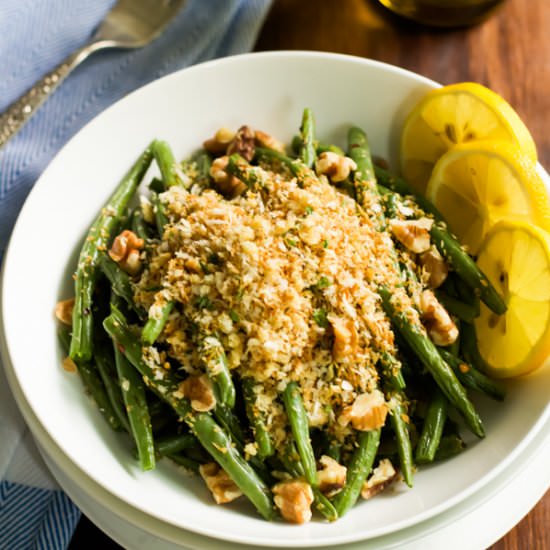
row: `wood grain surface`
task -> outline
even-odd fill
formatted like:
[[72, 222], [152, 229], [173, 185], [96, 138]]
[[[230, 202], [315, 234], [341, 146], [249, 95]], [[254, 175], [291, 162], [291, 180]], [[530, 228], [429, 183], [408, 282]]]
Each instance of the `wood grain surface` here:
[[[543, 165], [550, 168], [550, 133], [547, 128], [550, 110], [550, 0], [507, 0], [490, 19], [474, 27], [451, 30], [434, 30], [410, 23], [393, 15], [374, 0], [274, 0], [273, 6], [257, 42], [256, 50], [298, 49], [328, 51], [357, 55], [387, 62], [416, 72], [445, 84], [469, 80], [485, 84], [502, 95], [514, 106], [530, 130], [538, 146], [539, 158]], [[490, 550], [550, 550], [550, 490], [529, 514], [503, 538], [492, 546]]]

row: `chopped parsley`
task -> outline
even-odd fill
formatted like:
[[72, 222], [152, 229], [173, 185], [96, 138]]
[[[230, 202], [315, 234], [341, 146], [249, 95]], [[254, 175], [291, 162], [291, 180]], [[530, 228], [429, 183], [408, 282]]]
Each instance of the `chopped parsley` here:
[[286, 238], [285, 239], [285, 244], [290, 247], [294, 247], [297, 245], [297, 241], [295, 239], [288, 237]]
[[324, 308], [320, 308], [316, 310], [315, 310], [313, 314], [313, 318], [319, 327], [324, 328], [328, 328], [329, 323], [326, 310]]
[[229, 312], [229, 316], [233, 322], [237, 323], [239, 320], [240, 319], [238, 314], [233, 310], [230, 310]]
[[319, 280], [316, 284], [317, 289], [321, 289], [326, 288], [332, 284], [330, 280], [326, 277], [325, 276], [321, 276]]
[[314, 291], [321, 290], [328, 287], [332, 285], [332, 283], [325, 275], [321, 276], [319, 280], [308, 288], [309, 290]]
[[328, 246], [328, 240], [326, 239], [324, 239], [322, 245], [324, 249], [325, 247], [325, 250]]
[[314, 210], [313, 209], [311, 206], [307, 206], [305, 209], [305, 213], [307, 217], [308, 216], [312, 214]]
[[205, 295], [201, 295], [203, 296], [197, 296], [194, 301], [195, 306], [199, 309], [206, 309], [210, 310], [213, 309], [213, 304], [209, 297]]

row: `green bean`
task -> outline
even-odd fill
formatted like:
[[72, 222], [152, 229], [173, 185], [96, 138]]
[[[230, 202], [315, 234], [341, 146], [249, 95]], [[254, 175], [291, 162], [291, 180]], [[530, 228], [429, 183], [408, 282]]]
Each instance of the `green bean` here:
[[503, 386], [496, 381], [490, 378], [467, 362], [449, 353], [445, 349], [440, 349], [439, 351], [444, 360], [452, 367], [455, 372], [457, 377], [464, 386], [474, 390], [479, 391], [496, 400], [501, 401], [505, 398], [505, 390]]
[[148, 187], [150, 191], [160, 194], [167, 190], [163, 180], [160, 178], [155, 177], [149, 182]]
[[466, 446], [465, 442], [457, 435], [453, 434], [451, 435], [446, 435], [442, 437], [434, 458], [434, 461], [438, 461], [445, 460], [454, 456], [455, 456], [464, 450]]
[[325, 432], [323, 432], [326, 438], [324, 449], [324, 454], [340, 463], [342, 451], [342, 444], [336, 439], [331, 437]]
[[208, 414], [199, 413], [185, 419], [203, 446], [226, 472], [240, 489], [251, 501], [265, 519], [272, 519], [274, 515], [274, 510], [269, 489], [237, 450], [233, 446], [230, 438]]
[[93, 353], [93, 297], [98, 275], [98, 262], [100, 251], [105, 249], [110, 243], [126, 209], [128, 204], [150, 164], [152, 159], [151, 149], [148, 147], [126, 174], [91, 226], [86, 237], [80, 253], [75, 278], [75, 302], [73, 310], [72, 333], [70, 356], [73, 360], [86, 361], [91, 360]]
[[243, 395], [245, 403], [247, 417], [252, 428], [253, 433], [258, 450], [258, 455], [262, 460], [274, 454], [274, 448], [273, 443], [265, 422], [265, 416], [258, 410], [256, 402], [256, 395], [254, 391], [255, 383], [252, 378], [243, 378], [242, 383]]
[[175, 454], [169, 454], [165, 456], [177, 464], [184, 467], [185, 469], [198, 474], [200, 469], [201, 464], [197, 461], [190, 458], [186, 456], [173, 453]]
[[454, 269], [459, 277], [478, 294], [481, 300], [495, 313], [499, 315], [504, 313], [507, 308], [505, 303], [494, 287], [483, 273], [479, 269], [472, 258], [465, 252], [459, 243], [446, 229], [442, 224], [434, 223], [430, 232], [432, 241], [438, 249], [441, 254]]
[[292, 137], [291, 144], [291, 148], [292, 152], [296, 155], [298, 155], [302, 144], [302, 139], [300, 135], [296, 134]]
[[[122, 430], [123, 428], [111, 403], [96, 367], [93, 363], [84, 361], [74, 360], [76, 367], [86, 391], [92, 398], [95, 402], [100, 412], [113, 430], [118, 431]], [[68, 328], [60, 327], [58, 331], [58, 337], [64, 352], [68, 354], [70, 347], [70, 334]]]
[[216, 419], [231, 437], [238, 449], [242, 452], [244, 449], [246, 438], [240, 422], [231, 409], [222, 403], [217, 403], [216, 407], [213, 412]]
[[197, 179], [198, 183], [205, 187], [210, 185], [211, 180], [210, 171], [212, 163], [212, 159], [209, 153], [204, 150], [200, 150], [191, 157], [191, 161], [195, 163], [195, 166], [198, 174]]
[[155, 446], [158, 453], [161, 456], [174, 454], [184, 450], [192, 446], [195, 446], [199, 444], [197, 438], [193, 435], [188, 433], [168, 436], [160, 438], [156, 438], [155, 442]]
[[[317, 156], [325, 152], [333, 152], [339, 155], [344, 156], [345, 152], [338, 146], [334, 144], [330, 144], [322, 142], [316, 141], [315, 149]], [[291, 141], [291, 149], [295, 154], [299, 154], [300, 148], [302, 144], [302, 139], [300, 135], [294, 135]]]
[[[351, 159], [356, 163], [357, 167], [355, 171], [354, 178], [356, 185], [361, 185], [372, 191], [376, 183], [376, 179], [372, 161], [370, 148], [367, 137], [364, 131], [357, 127], [351, 127], [348, 132], [348, 153]], [[360, 204], [364, 201], [358, 199]]]
[[296, 444], [303, 468], [306, 480], [313, 486], [317, 486], [318, 483], [315, 458], [309, 434], [309, 422], [298, 386], [296, 382], [290, 382], [282, 393], [282, 397], [294, 440]]
[[470, 324], [479, 314], [474, 307], [459, 300], [441, 291], [437, 291], [436, 295], [439, 301], [449, 313]]
[[212, 158], [208, 152], [204, 150], [202, 150], [193, 155], [192, 159], [195, 163], [198, 171], [201, 176], [205, 177], [209, 177], [210, 173], [210, 170], [212, 162]]
[[125, 357], [114, 343], [115, 362], [130, 427], [130, 432], [135, 442], [141, 467], [143, 471], [154, 469], [155, 465], [155, 450], [151, 422], [145, 396], [145, 387], [141, 378], [137, 372], [129, 363]]
[[321, 142], [317, 142], [316, 151], [317, 155], [319, 155], [325, 152], [330, 152], [335, 153], [341, 156], [345, 156], [345, 152], [339, 147], [337, 145], [324, 143]]
[[164, 229], [168, 222], [168, 219], [165, 213], [164, 206], [158, 194], [153, 191], [150, 196], [153, 207], [154, 214], [155, 218], [155, 222], [158, 236], [162, 239], [164, 233]]
[[461, 326], [461, 321], [458, 319], [455, 320], [455, 325], [458, 331], [456, 339], [450, 345], [446, 347], [446, 351], [448, 351], [453, 357], [458, 357], [460, 350], [461, 332], [460, 334]]
[[154, 344], [164, 328], [171, 313], [175, 305], [174, 301], [170, 300], [164, 303], [160, 310], [160, 315], [154, 317], [150, 316], [149, 317], [143, 328], [141, 338], [144, 345], [149, 346]]
[[440, 390], [436, 389], [429, 404], [426, 416], [424, 420], [422, 431], [415, 450], [415, 458], [418, 463], [425, 463], [433, 461], [440, 443], [447, 415], [447, 400]]
[[386, 382], [389, 384], [390, 388], [396, 391], [401, 391], [405, 389], [406, 383], [401, 370], [401, 362], [394, 356], [385, 350], [379, 359], [380, 369]]
[[398, 209], [399, 205], [399, 201], [397, 199], [398, 196], [394, 193], [391, 192], [382, 196], [382, 202], [384, 211], [387, 218], [392, 219], [398, 219], [399, 215], [399, 211]]
[[140, 238], [146, 241], [150, 238], [150, 232], [149, 227], [145, 221], [143, 213], [141, 207], [136, 207], [133, 211], [131, 217], [131, 230]]
[[228, 365], [226, 356], [221, 342], [215, 336], [207, 336], [202, 339], [199, 348], [199, 354], [207, 374], [214, 384], [216, 391], [218, 400], [229, 408], [234, 408], [236, 399], [236, 391]]
[[[290, 475], [295, 478], [304, 477], [304, 470], [298, 454], [294, 445], [294, 442], [290, 442], [285, 448], [283, 453], [280, 453], [279, 457], [283, 466]], [[334, 521], [338, 519], [338, 512], [330, 500], [322, 493], [318, 487], [312, 486], [312, 490], [314, 497], [314, 507], [329, 521]]]
[[[309, 168], [298, 159], [293, 159], [284, 154], [279, 151], [272, 149], [260, 147], [256, 147], [255, 152], [256, 158], [271, 161], [275, 161], [283, 165], [294, 176], [300, 181], [302, 181], [313, 176], [313, 171]], [[244, 177], [245, 179], [249, 179], [245, 171], [237, 171], [237, 167], [228, 166], [228, 171], [237, 177]], [[241, 167], [244, 166], [241, 161]], [[229, 164], [231, 165], [231, 159]], [[236, 164], [237, 159], [235, 159]]]
[[481, 372], [486, 372], [488, 367], [487, 364], [481, 355], [478, 348], [476, 331], [474, 325], [470, 323], [464, 323], [462, 327], [461, 352], [468, 363]]
[[[348, 154], [356, 164], [354, 175], [355, 198], [361, 206], [366, 206], [368, 192], [380, 194], [376, 184], [376, 179], [373, 166], [370, 148], [366, 134], [360, 127], [351, 127], [348, 132]], [[405, 381], [400, 371], [401, 365], [397, 359], [386, 352], [381, 352], [380, 361], [381, 369], [390, 385], [397, 390], [401, 390], [405, 388]], [[379, 230], [383, 230], [386, 226], [386, 220], [384, 212], [382, 211], [373, 219]], [[397, 266], [397, 256], [394, 249], [392, 253]]]
[[[506, 312], [506, 305], [494, 287], [477, 266], [471, 257], [467, 254], [458, 241], [448, 230], [444, 222], [436, 221], [430, 231], [431, 239], [441, 254], [464, 282], [478, 294], [482, 301], [493, 311], [498, 314]], [[421, 200], [420, 196], [414, 194], [414, 199], [424, 212], [432, 214], [438, 221], [441, 217], [426, 199]], [[382, 181], [383, 185], [392, 189], [392, 185], [386, 185], [389, 181]], [[375, 168], [376, 175], [379, 176], [379, 169]]]
[[144, 318], [145, 314], [143, 309], [135, 304], [133, 297], [133, 292], [131, 280], [128, 274], [120, 268], [120, 266], [105, 253], [99, 254], [98, 262], [100, 269], [110, 282], [111, 289], [114, 293], [125, 301], [127, 305], [137, 313], [140, 318]]
[[323, 515], [327, 520], [332, 522], [337, 520], [339, 516], [337, 511], [333, 504], [328, 497], [323, 494], [318, 487], [312, 487], [314, 498], [314, 505], [317, 511]]
[[374, 171], [378, 184], [400, 195], [405, 196], [409, 195], [413, 197], [416, 202], [424, 212], [431, 214], [437, 221], [442, 221], [443, 217], [434, 205], [427, 199], [421, 195], [417, 194], [407, 182], [402, 178], [392, 174], [387, 170], [377, 165], [374, 165]]
[[403, 402], [406, 398], [401, 394], [392, 399], [392, 404], [390, 414], [390, 423], [396, 438], [398, 455], [399, 455], [401, 470], [405, 483], [411, 488], [413, 484], [413, 463], [412, 448], [409, 433], [408, 422], [405, 408]]
[[[201, 413], [193, 410], [188, 399], [182, 396], [179, 391], [180, 381], [174, 374], [158, 365], [153, 368], [143, 360], [140, 341], [136, 338], [125, 323], [121, 323], [119, 318], [111, 315], [104, 320], [104, 327], [107, 332], [122, 348], [126, 357], [142, 375], [148, 386], [171, 406], [176, 412], [188, 425], [207, 451], [250, 500], [265, 519], [273, 519], [274, 511], [269, 489], [252, 468], [233, 445], [230, 437], [212, 418], [208, 413]], [[154, 376], [157, 372], [161, 377]]]
[[[113, 341], [114, 356], [116, 369], [130, 428], [130, 433], [136, 445], [141, 467], [143, 471], [154, 469], [155, 465], [155, 449], [150, 415], [146, 398], [145, 385], [140, 375], [127, 359], [116, 342]], [[124, 324], [125, 320], [120, 310], [120, 299], [113, 293], [111, 299], [111, 315]]]
[[304, 165], [311, 169], [315, 163], [317, 156], [315, 146], [315, 122], [312, 110], [306, 107], [303, 112], [300, 132], [301, 142], [299, 152], [299, 156]]
[[466, 282], [456, 276], [455, 290], [456, 288], [457, 297], [464, 303], [468, 304], [472, 308], [475, 313], [475, 318], [479, 317], [480, 313], [480, 297], [474, 291], [474, 290], [464, 283]]
[[360, 432], [358, 438], [358, 446], [355, 450], [351, 458], [347, 471], [346, 483], [343, 489], [334, 497], [333, 504], [337, 511], [340, 518], [355, 504], [361, 492], [363, 485], [371, 471], [380, 442], [381, 430], [373, 430], [366, 432]]
[[118, 380], [113, 354], [108, 352], [106, 346], [109, 342], [96, 342], [94, 344], [94, 361], [96, 365], [115, 415], [123, 428], [129, 433], [130, 428], [126, 412], [121, 389]]
[[[229, 407], [222, 403], [218, 402], [213, 412], [214, 417], [225, 430], [230, 437], [237, 450], [241, 453], [245, 451], [246, 437], [239, 419]], [[272, 480], [272, 476], [263, 463], [261, 457], [251, 456], [247, 460], [256, 472], [265, 483], [270, 483]]]
[[240, 180], [250, 189], [255, 190], [264, 187], [265, 183], [265, 176], [263, 170], [259, 167], [250, 165], [242, 156], [235, 152], [234, 154], [230, 155], [226, 169], [226, 172], [236, 177]]
[[164, 141], [158, 140], [154, 140], [152, 144], [152, 152], [160, 170], [165, 188], [169, 188], [180, 183], [176, 172], [177, 164], [170, 146]]
[[468, 398], [466, 392], [447, 363], [440, 356], [436, 347], [421, 329], [411, 324], [408, 319], [406, 314], [397, 310], [392, 302], [392, 295], [386, 287], [379, 287], [378, 291], [381, 298], [383, 308], [397, 330], [430, 373], [447, 398], [463, 416], [472, 432], [479, 437], [484, 437], [484, 430], [482, 422], [473, 405]]
[[164, 416], [168, 413], [172, 413], [171, 409], [167, 405], [165, 402], [159, 399], [153, 393], [151, 398], [148, 402], [148, 406], [150, 413], [152, 417], [157, 416]]
[[192, 459], [201, 464], [205, 464], [211, 461], [212, 459], [211, 457], [201, 444], [200, 445], [200, 441], [197, 445], [193, 446], [187, 448], [179, 454], [183, 454], [187, 457]]

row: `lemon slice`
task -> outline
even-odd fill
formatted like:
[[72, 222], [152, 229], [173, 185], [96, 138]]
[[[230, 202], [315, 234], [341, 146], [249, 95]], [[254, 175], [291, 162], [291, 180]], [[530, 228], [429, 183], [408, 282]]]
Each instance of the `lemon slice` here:
[[401, 170], [403, 175], [420, 192], [424, 191], [435, 163], [448, 149], [457, 144], [478, 140], [503, 140], [512, 143], [535, 163], [537, 159], [536, 147], [531, 135], [518, 115], [508, 103], [496, 93], [479, 84], [473, 83], [460, 83], [443, 87], [429, 92], [410, 113], [405, 123], [401, 139]]
[[520, 221], [501, 221], [491, 229], [480, 251], [477, 263], [499, 293], [503, 296], [508, 308], [505, 314], [497, 316], [482, 304], [480, 316], [475, 320], [480, 355], [487, 362], [489, 373], [498, 378], [511, 377], [529, 372], [544, 364], [550, 353], [550, 234], [535, 226]]
[[505, 142], [479, 141], [455, 146], [444, 154], [435, 165], [425, 195], [441, 212], [447, 220], [451, 230], [468, 249], [471, 254], [476, 254], [488, 230], [499, 220], [507, 218], [519, 219], [539, 225], [546, 230], [550, 230], [550, 208], [548, 204], [548, 192], [532, 161], [513, 146]]

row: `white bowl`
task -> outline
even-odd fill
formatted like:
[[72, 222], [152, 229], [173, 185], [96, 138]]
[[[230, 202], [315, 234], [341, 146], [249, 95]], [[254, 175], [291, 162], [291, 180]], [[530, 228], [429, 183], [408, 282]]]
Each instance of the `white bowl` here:
[[316, 114], [318, 135], [330, 142], [343, 143], [347, 128], [353, 123], [367, 129], [374, 153], [393, 159], [403, 118], [418, 98], [437, 84], [403, 70], [364, 59], [320, 53], [280, 52], [239, 56], [215, 61], [188, 69], [154, 82], [123, 99], [90, 123], [61, 151], [37, 183], [19, 216], [4, 263], [2, 309], [7, 349], [19, 387], [40, 423], [69, 459], [103, 488], [142, 512], [176, 526], [205, 535], [247, 544], [281, 546], [314, 546], [333, 545], [380, 536], [431, 518], [478, 490], [504, 469], [539, 432], [549, 418], [547, 388], [550, 382], [549, 368], [514, 383], [504, 404], [478, 400], [488, 436], [482, 441], [472, 441], [467, 451], [452, 460], [419, 470], [412, 490], [403, 488], [359, 504], [335, 525], [317, 521], [298, 527], [278, 522], [266, 523], [245, 503], [227, 506], [215, 506], [200, 480], [186, 478], [170, 462], [162, 461], [155, 472], [141, 473], [124, 438], [110, 430], [91, 401], [84, 397], [79, 378], [62, 370], [52, 314], [56, 301], [72, 294], [70, 277], [82, 238], [95, 215], [134, 159], [154, 136], [170, 141], [178, 157], [184, 157], [220, 126], [237, 127], [244, 122], [288, 141], [297, 130], [303, 107], [310, 106]]

